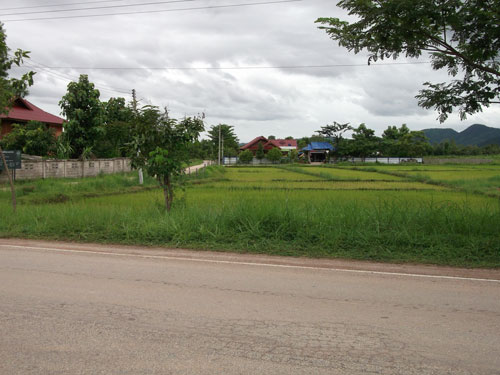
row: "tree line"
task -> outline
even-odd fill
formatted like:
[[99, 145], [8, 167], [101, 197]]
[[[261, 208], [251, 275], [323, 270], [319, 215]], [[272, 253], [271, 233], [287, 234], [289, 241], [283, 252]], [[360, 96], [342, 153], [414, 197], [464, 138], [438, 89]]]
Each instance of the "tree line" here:
[[[26, 124], [14, 124], [12, 131], [4, 136], [0, 142], [3, 148], [9, 150], [22, 150], [24, 154], [61, 158], [78, 158], [82, 159], [97, 158], [130, 157], [135, 153], [133, 147], [138, 126], [141, 122], [141, 116], [150, 116], [152, 111], [158, 111], [158, 107], [146, 106], [139, 108], [139, 104], [135, 97], [128, 103], [123, 97], [111, 98], [106, 101], [100, 101], [100, 93], [86, 75], [81, 75], [78, 81], [69, 83], [65, 94], [59, 103], [62, 113], [68, 121], [64, 124], [64, 132], [57, 138], [54, 131], [41, 122], [31, 121]], [[207, 134], [209, 139], [198, 140], [194, 138], [188, 147], [190, 157], [194, 159], [216, 159], [219, 151], [219, 127], [222, 148], [224, 156], [236, 156], [239, 151], [238, 139], [234, 132], [234, 127], [226, 124], [212, 125]], [[158, 115], [155, 119], [150, 119], [153, 123], [159, 121]]]
[[[374, 130], [368, 128], [364, 123], [355, 128], [346, 123], [342, 124], [335, 122], [333, 124], [322, 127], [315, 136], [298, 139], [298, 146], [300, 150], [312, 141], [329, 141], [335, 148], [333, 157], [367, 157], [374, 156], [397, 157], [410, 157], [458, 155], [471, 155], [500, 154], [500, 146], [495, 144], [480, 146], [468, 146], [458, 145], [452, 140], [446, 140], [437, 144], [431, 144], [423, 131], [411, 131], [405, 123], [400, 126], [389, 126], [385, 129], [380, 137], [376, 136]], [[344, 132], [352, 131], [351, 138], [344, 138]]]

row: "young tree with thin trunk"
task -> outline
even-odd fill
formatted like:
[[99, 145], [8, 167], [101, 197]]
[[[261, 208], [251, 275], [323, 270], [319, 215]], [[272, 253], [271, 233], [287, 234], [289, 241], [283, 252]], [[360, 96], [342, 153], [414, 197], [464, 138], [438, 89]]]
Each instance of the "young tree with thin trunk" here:
[[174, 190], [173, 181], [175, 177], [181, 175], [190, 158], [190, 147], [198, 138], [200, 134], [204, 129], [203, 117], [187, 117], [179, 121], [169, 117], [166, 110], [162, 112], [157, 107], [147, 106], [136, 112], [133, 121], [133, 131], [134, 141], [130, 143], [133, 167], [142, 168], [151, 176], [156, 178], [163, 190], [166, 210], [170, 212], [174, 196]]

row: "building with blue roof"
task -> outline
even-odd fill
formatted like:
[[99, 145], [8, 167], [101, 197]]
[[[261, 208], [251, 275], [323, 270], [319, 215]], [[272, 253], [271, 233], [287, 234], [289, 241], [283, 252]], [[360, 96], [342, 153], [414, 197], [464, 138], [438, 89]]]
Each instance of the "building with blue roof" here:
[[309, 162], [324, 162], [328, 160], [330, 153], [334, 151], [333, 145], [327, 142], [311, 142], [305, 147], [301, 150], [306, 156]]

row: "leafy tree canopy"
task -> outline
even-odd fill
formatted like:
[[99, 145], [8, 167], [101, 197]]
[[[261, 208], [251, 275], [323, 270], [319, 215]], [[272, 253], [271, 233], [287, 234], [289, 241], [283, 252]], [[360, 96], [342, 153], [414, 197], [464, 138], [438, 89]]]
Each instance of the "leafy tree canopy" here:
[[352, 140], [350, 143], [350, 150], [352, 155], [357, 156], [364, 157], [372, 155], [376, 151], [378, 147], [378, 140], [375, 135], [374, 130], [367, 128], [365, 124], [363, 123], [358, 126], [359, 127], [354, 129], [352, 136]]
[[87, 75], [80, 75], [78, 82], [70, 82], [67, 88], [67, 92], [62, 98], [59, 104], [62, 109], [62, 114], [68, 119], [63, 136], [71, 145], [73, 152], [73, 157], [79, 157], [86, 152], [94, 148], [103, 131], [102, 127], [104, 119], [103, 107], [99, 99], [100, 93], [89, 80]]
[[126, 156], [126, 149], [125, 145], [132, 141], [131, 126], [133, 115], [133, 109], [127, 105], [124, 98], [119, 97], [117, 98], [111, 98], [106, 102], [102, 102], [103, 116], [103, 125], [99, 140], [95, 143], [94, 150], [99, 157], [111, 157]]
[[258, 149], [257, 147], [256, 153], [255, 155], [257, 159], [261, 160], [265, 158], [265, 153], [263, 145], [263, 142], [259, 142], [258, 145]]
[[138, 168], [144, 168], [149, 175], [156, 178], [163, 189], [167, 212], [170, 211], [174, 196], [173, 181], [174, 177], [182, 174], [186, 163], [191, 159], [189, 152], [192, 144], [198, 139], [199, 135], [204, 129], [203, 119], [199, 117], [187, 117], [179, 121], [169, 117], [167, 111], [160, 111], [156, 106], [146, 106], [136, 111], [133, 121], [133, 140], [130, 145], [133, 165]]
[[[9, 55], [9, 49], [6, 43], [6, 35], [3, 29], [3, 25], [0, 21], [0, 113], [8, 113], [12, 105], [14, 97], [26, 95], [28, 87], [32, 85], [34, 72], [25, 73], [20, 79], [13, 78], [9, 78], [8, 71], [14, 65], [20, 66], [25, 58], [29, 58], [29, 53], [18, 49], [13, 55]], [[9, 172], [8, 176], [11, 187], [13, 210], [16, 211], [16, 201], [14, 184]], [[2, 163], [5, 167], [8, 170], [5, 158], [1, 146], [0, 147], [0, 158]]]
[[[213, 146], [212, 149], [214, 153], [218, 153], [219, 143], [219, 128], [223, 142], [224, 152], [224, 156], [236, 156], [239, 151], [239, 141], [237, 137], [234, 132], [234, 126], [229, 125], [225, 124], [220, 124], [218, 125], [212, 126], [208, 132], [208, 136]], [[217, 155], [213, 155], [214, 158]]]
[[117, 122], [129, 122], [132, 117], [132, 110], [126, 103], [125, 99], [121, 97], [116, 98], [111, 98], [106, 102], [103, 103], [104, 117], [103, 119], [105, 124], [108, 125]]
[[12, 54], [10, 54], [10, 50], [6, 43], [6, 35], [3, 29], [3, 25], [0, 21], [0, 113], [8, 113], [12, 104], [12, 100], [17, 96], [26, 96], [28, 87], [33, 84], [33, 77], [35, 73], [30, 71], [21, 76], [21, 78], [10, 78], [8, 71], [14, 66], [22, 66], [23, 60], [29, 58], [29, 52], [18, 49]]
[[500, 16], [498, 0], [363, 0], [342, 0], [337, 5], [348, 11], [351, 16], [356, 16], [358, 20], [350, 23], [336, 18], [320, 18], [315, 22], [323, 24], [319, 27], [325, 30], [331, 38], [350, 51], [358, 53], [366, 49], [369, 53], [368, 63], [379, 59], [396, 58], [402, 55], [411, 58], [417, 58], [429, 52], [433, 69], [447, 69], [448, 74], [455, 78], [448, 82], [436, 83], [424, 82], [425, 87], [417, 96], [420, 106], [427, 108], [435, 108], [439, 114], [438, 118], [441, 122], [445, 121], [454, 108], [458, 108], [461, 119], [465, 119], [467, 114], [471, 114], [481, 111], [484, 106], [500, 102]]
[[334, 120], [333, 124], [321, 127], [321, 130], [317, 131], [319, 135], [323, 136], [329, 140], [333, 140], [334, 145], [335, 147], [334, 151], [335, 155], [344, 155], [345, 151], [342, 143], [343, 135], [345, 132], [353, 130], [353, 127], [348, 123], [339, 123]]
[[2, 147], [8, 150], [21, 150], [23, 153], [31, 155], [46, 156], [49, 154], [54, 154], [56, 150], [56, 139], [54, 130], [49, 128], [44, 123], [33, 121], [31, 121], [26, 124], [13, 124], [12, 131], [5, 135], [1, 141]]
[[243, 151], [239, 154], [239, 161], [244, 164], [246, 164], [250, 163], [253, 159], [253, 153], [249, 150], [248, 149]]
[[276, 147], [274, 147], [268, 151], [267, 155], [267, 159], [274, 163], [276, 163], [280, 161], [282, 157], [282, 154], [280, 149]]

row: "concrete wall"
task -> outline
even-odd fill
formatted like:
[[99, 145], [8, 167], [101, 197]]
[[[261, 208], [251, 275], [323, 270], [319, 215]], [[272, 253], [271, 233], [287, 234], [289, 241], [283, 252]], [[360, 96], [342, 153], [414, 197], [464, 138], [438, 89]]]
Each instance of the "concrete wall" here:
[[[50, 159], [46, 160], [22, 160], [22, 168], [15, 170], [15, 180], [33, 179], [50, 178], [75, 178], [96, 176], [101, 173], [108, 174], [131, 171], [131, 161], [127, 158], [114, 158], [112, 159], [101, 159], [82, 161], [73, 159], [63, 160]], [[7, 181], [7, 175], [3, 170], [0, 174], [0, 182]]]
[[[398, 157], [377, 157], [357, 158], [351, 157], [341, 161], [346, 161], [356, 163], [370, 163], [393, 164], [398, 164], [411, 162], [416, 163], [424, 163], [422, 158]], [[332, 163], [335, 161], [331, 158], [330, 163]]]
[[483, 164], [492, 163], [494, 159], [478, 158], [424, 158], [424, 163], [427, 164]]
[[[254, 157], [252, 161], [249, 163], [243, 165], [263, 165], [280, 164], [278, 163], [274, 163], [270, 161], [266, 158], [262, 159], [258, 159]], [[238, 164], [239, 157], [224, 157], [223, 160], [223, 164], [226, 165], [234, 165]]]

